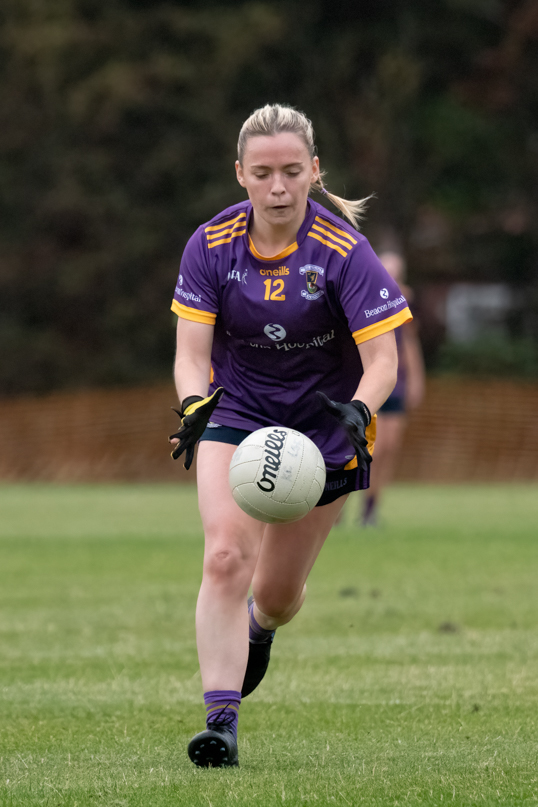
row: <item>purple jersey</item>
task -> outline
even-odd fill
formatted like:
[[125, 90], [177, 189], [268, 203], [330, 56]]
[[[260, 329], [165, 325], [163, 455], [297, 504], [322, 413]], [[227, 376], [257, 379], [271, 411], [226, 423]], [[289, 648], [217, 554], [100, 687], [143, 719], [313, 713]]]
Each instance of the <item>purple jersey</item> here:
[[180, 318], [215, 325], [212, 353], [212, 391], [221, 385], [226, 392], [211, 418], [215, 423], [247, 430], [276, 425], [297, 429], [311, 438], [322, 452], [328, 471], [353, 465], [354, 453], [345, 433], [321, 406], [315, 390], [321, 390], [335, 401], [348, 402], [355, 393], [363, 371], [356, 345], [395, 328], [412, 318], [405, 299], [376, 256], [364, 236], [311, 199], [295, 243], [274, 257], [262, 257], [249, 239], [249, 226], [253, 208], [249, 201], [230, 207], [195, 232], [184, 250], [172, 308]]

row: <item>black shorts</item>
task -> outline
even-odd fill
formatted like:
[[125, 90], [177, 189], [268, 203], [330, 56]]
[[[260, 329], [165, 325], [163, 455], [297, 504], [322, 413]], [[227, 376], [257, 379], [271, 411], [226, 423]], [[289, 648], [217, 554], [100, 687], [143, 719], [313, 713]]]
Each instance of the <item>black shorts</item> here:
[[[343, 468], [338, 470], [327, 472], [324, 491], [316, 506], [323, 506], [332, 502], [342, 496], [357, 490], [369, 488], [369, 470], [361, 471], [357, 468], [347, 470]], [[252, 433], [251, 431], [210, 423], [206, 428], [199, 441], [211, 441], [225, 443], [238, 446], [244, 439]]]
[[378, 411], [378, 414], [405, 414], [405, 402], [403, 396], [397, 395], [391, 395], [380, 408]]

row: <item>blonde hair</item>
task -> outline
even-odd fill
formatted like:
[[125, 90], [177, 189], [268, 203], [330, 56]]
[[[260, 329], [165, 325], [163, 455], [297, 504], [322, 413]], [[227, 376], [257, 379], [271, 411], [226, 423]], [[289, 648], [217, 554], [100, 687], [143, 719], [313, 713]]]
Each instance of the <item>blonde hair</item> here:
[[[297, 135], [304, 143], [312, 160], [316, 154], [313, 126], [311, 122], [303, 113], [288, 105], [268, 104], [253, 112], [243, 125], [240, 131], [238, 142], [238, 161], [242, 165], [248, 139], [255, 136], [274, 136], [281, 133], [289, 132]], [[365, 214], [367, 203], [371, 196], [358, 200], [347, 200], [327, 191], [324, 185], [323, 178], [326, 172], [320, 172], [319, 179], [310, 187], [328, 198], [334, 206], [338, 208], [357, 230], [359, 223]]]

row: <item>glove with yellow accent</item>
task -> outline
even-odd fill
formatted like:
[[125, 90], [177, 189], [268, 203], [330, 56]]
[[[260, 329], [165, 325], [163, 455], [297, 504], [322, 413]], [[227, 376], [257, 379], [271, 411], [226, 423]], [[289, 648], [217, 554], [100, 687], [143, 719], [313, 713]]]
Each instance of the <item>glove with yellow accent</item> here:
[[366, 404], [358, 400], [354, 400], [346, 404], [338, 403], [331, 400], [323, 393], [318, 390], [317, 394], [320, 398], [325, 409], [330, 414], [341, 424], [346, 431], [357, 456], [357, 463], [360, 470], [366, 470], [372, 461], [372, 457], [367, 448], [368, 442], [365, 435], [366, 428], [371, 424], [371, 414]]
[[172, 459], [177, 459], [182, 453], [186, 451], [184, 466], [186, 470], [190, 469], [194, 456], [195, 446], [205, 429], [213, 412], [224, 393], [224, 389], [220, 386], [212, 395], [206, 398], [197, 395], [188, 397], [183, 400], [181, 410], [173, 409], [181, 417], [181, 426], [178, 432], [170, 436], [168, 440], [178, 439], [179, 441], [171, 453]]

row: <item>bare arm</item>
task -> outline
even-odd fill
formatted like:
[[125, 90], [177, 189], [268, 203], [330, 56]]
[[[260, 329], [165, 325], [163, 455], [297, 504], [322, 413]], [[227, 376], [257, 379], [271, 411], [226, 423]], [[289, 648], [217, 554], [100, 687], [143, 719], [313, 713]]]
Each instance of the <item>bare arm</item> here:
[[203, 398], [207, 397], [210, 378], [211, 364], [211, 351], [215, 326], [178, 318], [177, 329], [177, 342], [174, 375], [177, 392], [180, 401], [189, 396], [198, 395]]
[[318, 391], [322, 404], [327, 412], [337, 420], [346, 431], [351, 444], [356, 451], [358, 467], [365, 471], [371, 462], [371, 455], [368, 449], [366, 431], [370, 420], [365, 409], [365, 405], [372, 416], [387, 398], [396, 383], [398, 361], [396, 343], [393, 330], [360, 344], [358, 349], [363, 365], [364, 372], [352, 401], [343, 403], [330, 400], [322, 391]]
[[376, 413], [380, 406], [384, 403], [396, 384], [398, 360], [394, 331], [390, 331], [360, 344], [358, 348], [362, 363], [364, 372], [354, 397], [366, 404], [372, 415]]

